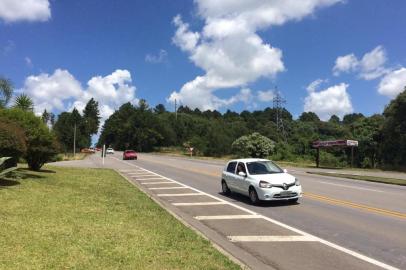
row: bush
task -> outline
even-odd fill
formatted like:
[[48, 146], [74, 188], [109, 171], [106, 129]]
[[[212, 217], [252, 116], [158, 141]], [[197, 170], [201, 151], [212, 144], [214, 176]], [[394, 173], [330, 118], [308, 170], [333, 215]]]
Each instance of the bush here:
[[31, 112], [23, 111], [19, 109], [4, 109], [0, 111], [0, 118], [6, 119], [19, 125], [24, 131], [26, 139], [27, 150], [24, 156], [30, 169], [35, 170], [39, 170], [46, 162], [50, 161], [57, 152], [58, 148], [55, 136], [50, 132], [48, 128], [39, 117], [37, 117]]
[[10, 122], [10, 120], [4, 118], [0, 118], [0, 156], [6, 157], [12, 157], [11, 163], [16, 165], [21, 156], [26, 153], [27, 149], [26, 141], [26, 137], [23, 129], [19, 126], [14, 123]]
[[234, 141], [232, 145], [233, 152], [240, 156], [246, 157], [250, 157], [261, 158], [268, 157], [273, 151], [275, 147], [275, 143], [270, 139], [258, 133], [253, 133], [253, 134], [241, 137]]

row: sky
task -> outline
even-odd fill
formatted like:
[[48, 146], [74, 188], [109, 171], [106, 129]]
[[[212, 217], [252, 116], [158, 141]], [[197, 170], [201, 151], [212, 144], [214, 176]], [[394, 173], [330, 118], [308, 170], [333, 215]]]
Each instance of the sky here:
[[387, 104], [406, 87], [406, 2], [402, 0], [383, 1], [379, 0], [211, 0], [180, 1], [158, 0], [141, 1], [137, 0], [108, 1], [82, 0], [58, 1], [54, 0], [0, 0], [0, 75], [13, 81], [16, 95], [26, 93], [34, 100], [36, 114], [46, 109], [57, 114], [77, 107], [80, 111], [92, 96], [99, 102], [101, 114], [104, 121], [124, 102], [136, 103], [144, 98], [152, 107], [162, 102], [168, 110], [174, 110], [174, 102], [194, 108], [224, 111], [260, 110], [271, 106], [275, 88], [287, 100], [286, 107], [296, 119], [304, 111], [313, 111], [326, 121], [334, 114], [341, 117], [349, 113], [358, 112], [368, 115], [382, 112]]

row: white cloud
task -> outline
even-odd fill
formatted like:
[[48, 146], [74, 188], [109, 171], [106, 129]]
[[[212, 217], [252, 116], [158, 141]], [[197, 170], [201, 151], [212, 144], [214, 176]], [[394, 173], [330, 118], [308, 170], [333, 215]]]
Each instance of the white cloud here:
[[180, 90], [172, 93], [167, 101], [172, 102], [176, 99], [191, 107], [197, 107], [201, 109], [217, 109], [228, 104], [229, 100], [220, 98], [215, 95], [215, 91], [226, 88], [246, 87], [247, 84], [253, 82], [262, 77], [272, 78], [285, 69], [282, 59], [282, 51], [264, 42], [256, 32], [274, 25], [280, 25], [292, 20], [299, 20], [314, 13], [316, 9], [334, 4], [342, 0], [304, 0], [300, 1], [292, 0], [267, 1], [261, 0], [225, 0], [221, 1], [211, 0], [196, 0], [199, 15], [206, 22], [201, 32], [192, 32], [188, 24], [183, 22], [179, 15], [174, 18], [174, 23], [177, 28], [172, 42], [189, 54], [189, 59], [198, 67], [204, 70], [205, 74], [197, 77], [193, 80], [184, 84]]
[[348, 95], [347, 89], [349, 85], [344, 83], [339, 84], [317, 92], [315, 88], [311, 89], [308, 94], [304, 101], [304, 111], [307, 112], [311, 111], [316, 113], [322, 120], [328, 120], [332, 115], [336, 115], [342, 117], [346, 114], [353, 112], [353, 109], [349, 94]]
[[307, 91], [310, 92], [315, 92], [319, 86], [323, 83], [325, 83], [329, 80], [325, 79], [326, 80], [320, 79], [318, 79], [314, 81], [309, 84], [306, 88]]
[[395, 97], [405, 89], [406, 85], [406, 68], [402, 67], [398, 69], [391, 72], [384, 77], [383, 78], [380, 83], [378, 87], [378, 92], [383, 95], [393, 98]]
[[261, 102], [268, 102], [273, 101], [274, 96], [274, 92], [272, 90], [269, 90], [265, 91], [258, 91], [257, 94], [257, 99]]
[[32, 68], [33, 67], [33, 63], [31, 59], [32, 58], [26, 57], [24, 59], [25, 63], [28, 68]]
[[162, 49], [161, 48], [158, 55], [148, 54], [145, 57], [145, 61], [149, 63], [156, 64], [166, 62], [168, 54], [166, 50]]
[[47, 21], [51, 16], [50, 4], [48, 0], [0, 0], [0, 18], [6, 22], [27, 21]]
[[347, 72], [354, 71], [358, 68], [359, 62], [358, 64], [358, 60], [354, 54], [348, 54], [350, 55], [341, 56], [337, 58], [333, 70], [334, 75], [336, 76], [340, 75], [341, 72]]
[[387, 60], [386, 53], [383, 46], [378, 46], [371, 51], [367, 53], [359, 60], [357, 58], [354, 54], [350, 54], [343, 56], [339, 56], [336, 60], [335, 65], [333, 68], [333, 74], [336, 76], [343, 72], [356, 72], [360, 78], [367, 80], [372, 80], [380, 77], [384, 75], [390, 71], [384, 66]]
[[89, 99], [93, 98], [99, 102], [101, 116], [103, 120], [107, 119], [119, 106], [126, 102], [130, 102], [134, 103], [138, 101], [135, 96], [136, 87], [132, 85], [132, 80], [130, 72], [126, 70], [122, 70], [118, 69], [111, 74], [104, 77], [100, 76], [93, 76], [87, 83], [87, 88], [83, 88], [80, 83], [66, 70], [58, 69], [51, 75], [44, 73], [37, 76], [30, 76], [26, 78], [22, 91], [32, 97], [35, 105], [35, 112], [38, 114], [42, 113], [45, 108], [48, 111], [59, 111], [72, 110], [75, 106], [80, 112], [84, 108]]

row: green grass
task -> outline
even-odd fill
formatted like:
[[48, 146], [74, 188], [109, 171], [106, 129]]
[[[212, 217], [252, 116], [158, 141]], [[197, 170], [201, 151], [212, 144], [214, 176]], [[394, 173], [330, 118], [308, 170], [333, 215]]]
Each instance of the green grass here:
[[312, 174], [337, 177], [346, 178], [365, 181], [376, 182], [382, 183], [399, 185], [406, 186], [406, 180], [404, 179], [388, 178], [384, 177], [370, 176], [357, 175], [347, 174], [336, 173], [316, 172], [308, 172], [306, 173]]
[[0, 269], [240, 269], [238, 266], [214, 248], [210, 243], [182, 224], [114, 171], [109, 170], [60, 168], [48, 166], [41, 172], [31, 172], [21, 168], [23, 179], [16, 181], [0, 180]]

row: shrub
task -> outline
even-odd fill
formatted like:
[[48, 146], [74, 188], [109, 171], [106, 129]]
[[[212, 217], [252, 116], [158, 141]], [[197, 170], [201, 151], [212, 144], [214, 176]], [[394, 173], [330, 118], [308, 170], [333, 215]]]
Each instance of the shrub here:
[[252, 133], [251, 135], [243, 136], [234, 141], [232, 145], [233, 152], [240, 156], [246, 157], [250, 157], [263, 158], [269, 156], [275, 148], [275, 143], [270, 139], [258, 133]]
[[23, 111], [19, 109], [4, 109], [0, 111], [0, 118], [7, 119], [19, 125], [24, 131], [26, 139], [27, 150], [24, 156], [30, 169], [34, 170], [38, 170], [56, 154], [58, 149], [57, 143], [54, 135], [50, 132], [48, 128], [39, 117], [37, 117], [31, 112]]
[[15, 166], [22, 155], [26, 153], [27, 149], [26, 142], [26, 137], [23, 129], [19, 126], [14, 123], [10, 122], [10, 120], [4, 118], [0, 118], [0, 156], [6, 157], [12, 157], [12, 162]]

